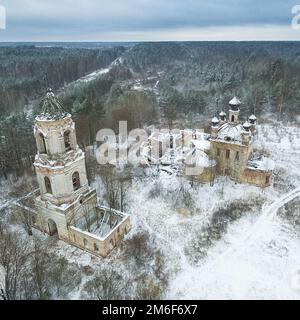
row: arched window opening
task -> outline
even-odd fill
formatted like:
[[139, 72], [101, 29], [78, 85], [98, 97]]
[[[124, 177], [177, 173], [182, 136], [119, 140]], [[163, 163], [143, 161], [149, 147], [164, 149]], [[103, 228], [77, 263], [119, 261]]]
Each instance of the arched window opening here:
[[88, 242], [84, 237], [83, 242], [84, 246], [86, 247], [88, 243]]
[[99, 251], [99, 248], [97, 244], [95, 242], [94, 244], [94, 251]]
[[70, 131], [66, 131], [65, 133], [64, 131], [64, 139], [65, 147], [65, 151], [67, 151], [71, 150], [70, 135]]
[[44, 135], [41, 133], [39, 133], [40, 143], [40, 153], [46, 153], [46, 145]]
[[234, 120], [234, 115], [232, 115], [231, 120], [233, 123], [235, 119]]
[[45, 185], [46, 193], [48, 193], [52, 194], [52, 189], [50, 179], [47, 177], [45, 177], [44, 180]]
[[49, 235], [52, 236], [58, 233], [57, 225], [54, 220], [50, 219], [49, 218], [48, 223]]
[[78, 190], [80, 187], [80, 181], [79, 174], [80, 173], [76, 172], [72, 175], [73, 189], [74, 191]]

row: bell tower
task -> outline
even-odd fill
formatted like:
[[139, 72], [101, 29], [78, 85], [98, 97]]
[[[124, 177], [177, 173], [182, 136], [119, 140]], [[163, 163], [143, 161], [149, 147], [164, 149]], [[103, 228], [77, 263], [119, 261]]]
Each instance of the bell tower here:
[[37, 153], [34, 164], [40, 191], [40, 195], [36, 199], [36, 205], [44, 222], [41, 222], [45, 231], [50, 233], [49, 219], [56, 224], [59, 237], [64, 238], [67, 234], [67, 229], [68, 221], [76, 216], [80, 216], [80, 213], [83, 209], [83, 204], [93, 199], [93, 203], [97, 201], [96, 191], [89, 187], [86, 173], [85, 160], [85, 154], [77, 144], [76, 138], [75, 125], [69, 113], [65, 112], [60, 102], [54, 94], [49, 88], [41, 104], [41, 113], [35, 118], [34, 134], [37, 146]]
[[76, 196], [85, 191], [88, 185], [84, 159], [84, 154], [77, 144], [75, 130], [75, 126], [70, 114], [65, 112], [57, 98], [49, 88], [45, 97], [42, 101], [42, 110], [41, 114], [37, 116], [34, 130], [38, 152], [36, 156], [34, 164], [40, 189], [41, 199], [47, 200], [56, 205], [60, 205], [75, 200]]
[[229, 118], [228, 120], [230, 124], [234, 124], [234, 125], [239, 123], [239, 115], [241, 102], [235, 97], [229, 102]]

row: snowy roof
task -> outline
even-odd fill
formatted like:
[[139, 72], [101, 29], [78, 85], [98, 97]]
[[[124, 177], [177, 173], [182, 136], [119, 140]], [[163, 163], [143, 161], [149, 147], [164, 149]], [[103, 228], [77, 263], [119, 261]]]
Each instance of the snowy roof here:
[[203, 151], [211, 149], [210, 148], [210, 144], [211, 144], [209, 140], [193, 140], [191, 141], [193, 145], [194, 145], [196, 149], [203, 150]]
[[271, 159], [264, 156], [257, 156], [255, 157], [254, 157], [248, 161], [248, 167], [251, 169], [253, 169], [265, 171], [271, 171], [273, 170], [275, 166], [275, 162]]
[[257, 119], [255, 115], [253, 113], [249, 118], [249, 120], [256, 120]]
[[243, 126], [240, 124], [234, 125], [227, 123], [225, 123], [219, 128], [217, 136], [217, 139], [227, 141], [237, 142], [241, 143], [242, 142], [242, 138]]
[[64, 111], [63, 107], [62, 105], [53, 92], [52, 89], [49, 88], [44, 98], [42, 99], [41, 104], [41, 111], [37, 118], [39, 120], [57, 120], [62, 119], [67, 116], [68, 116], [68, 113]]
[[222, 110], [219, 114], [220, 118], [222, 116], [226, 116], [226, 113], [223, 111]]
[[214, 125], [214, 123], [219, 123], [219, 119], [217, 117], [213, 117], [211, 121]]
[[232, 106], [240, 105], [241, 104], [240, 100], [235, 97], [231, 100], [230, 99], [229, 105], [234, 105]]
[[244, 121], [243, 128], [249, 129], [251, 126], [251, 125], [247, 120], [245, 123]]
[[189, 165], [193, 165], [199, 167], [204, 167], [202, 168], [210, 167], [216, 165], [216, 162], [213, 160], [209, 159], [209, 156], [204, 152], [200, 150], [195, 149], [193, 150], [187, 154], [185, 161], [186, 164]]

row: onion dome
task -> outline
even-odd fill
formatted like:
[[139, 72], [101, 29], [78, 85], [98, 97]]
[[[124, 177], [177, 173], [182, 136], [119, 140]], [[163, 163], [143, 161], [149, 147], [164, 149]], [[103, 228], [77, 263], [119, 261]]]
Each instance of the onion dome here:
[[224, 121], [226, 118], [226, 113], [223, 111], [222, 110], [219, 114], [221, 120]]
[[243, 127], [245, 131], [249, 131], [251, 127], [251, 125], [247, 120], [243, 125]]
[[240, 100], [235, 97], [234, 98], [230, 100], [229, 105], [231, 109], [235, 111], [239, 110], [239, 107], [241, 104]]
[[211, 121], [213, 126], [214, 126], [218, 125], [220, 121], [217, 117], [213, 117]]
[[251, 124], [255, 124], [255, 123], [257, 119], [255, 115], [253, 114], [249, 117], [249, 121]]
[[55, 120], [62, 119], [68, 115], [68, 113], [64, 111], [62, 104], [60, 102], [53, 92], [51, 88], [48, 88], [45, 96], [42, 100], [40, 105], [41, 107], [41, 111], [39, 115], [38, 116], [39, 119], [48, 120]]

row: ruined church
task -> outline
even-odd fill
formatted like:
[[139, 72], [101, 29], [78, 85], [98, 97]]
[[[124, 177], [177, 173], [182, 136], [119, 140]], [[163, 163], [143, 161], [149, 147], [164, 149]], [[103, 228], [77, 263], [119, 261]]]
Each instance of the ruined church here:
[[213, 183], [215, 178], [219, 175], [226, 176], [235, 181], [241, 183], [247, 183], [262, 187], [266, 187], [270, 185], [272, 181], [272, 172], [274, 168], [274, 162], [262, 154], [258, 154], [253, 147], [257, 130], [256, 125], [257, 118], [252, 114], [245, 123], [240, 123], [240, 108], [241, 102], [235, 96], [229, 103], [228, 113], [222, 111], [212, 119], [209, 134], [199, 130], [180, 130], [154, 131], [150, 136], [144, 148], [145, 159], [144, 164], [149, 166], [153, 165], [160, 165], [163, 170], [172, 173], [172, 169], [177, 167], [180, 163], [182, 173], [189, 179], [197, 180], [203, 183]]
[[56, 235], [59, 239], [96, 255], [107, 256], [110, 251], [120, 243], [124, 236], [130, 229], [130, 218], [128, 214], [99, 205], [95, 189], [89, 186], [86, 173], [85, 160], [85, 155], [78, 145], [76, 139], [75, 125], [70, 114], [66, 112], [52, 90], [49, 88], [41, 104], [41, 113], [35, 118], [34, 134], [37, 146], [37, 153], [34, 163], [39, 189], [30, 195], [32, 201], [26, 201], [27, 205], [19, 203], [22, 209], [26, 209], [32, 218], [32, 223], [34, 227], [50, 235]]

